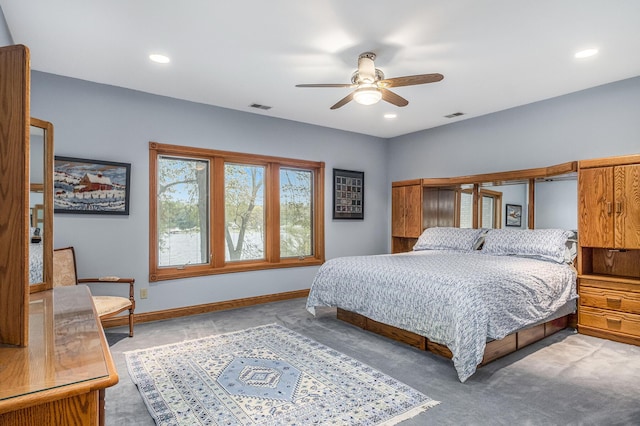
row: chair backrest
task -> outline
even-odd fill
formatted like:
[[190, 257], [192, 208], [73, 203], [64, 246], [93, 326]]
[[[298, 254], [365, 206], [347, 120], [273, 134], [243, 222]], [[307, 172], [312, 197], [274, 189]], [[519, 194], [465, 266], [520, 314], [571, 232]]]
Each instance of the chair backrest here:
[[75, 255], [73, 247], [66, 247], [68, 248], [55, 249], [53, 255], [53, 287], [76, 285], [77, 283], [77, 272], [76, 268]]

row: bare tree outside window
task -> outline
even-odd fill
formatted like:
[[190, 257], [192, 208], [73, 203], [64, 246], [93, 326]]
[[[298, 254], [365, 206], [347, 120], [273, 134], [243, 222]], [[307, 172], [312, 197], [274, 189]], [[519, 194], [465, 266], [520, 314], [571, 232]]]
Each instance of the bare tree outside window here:
[[207, 160], [167, 157], [160, 157], [158, 163], [158, 173], [157, 200], [159, 245], [158, 250], [159, 266], [165, 267], [169, 266], [193, 264], [205, 264], [209, 262], [209, 226], [208, 222], [209, 212], [208, 181], [209, 165]]
[[264, 246], [265, 242], [264, 227], [264, 190], [263, 192], [265, 170], [264, 166], [257, 166], [237, 164], [225, 164], [225, 239], [226, 245], [225, 260], [232, 261], [264, 258]]
[[162, 144], [150, 141], [149, 261], [149, 282], [226, 273], [319, 265], [324, 262], [324, 163], [321, 162]]
[[307, 170], [281, 168], [280, 174], [280, 257], [304, 257], [313, 255], [313, 208], [313, 173]]

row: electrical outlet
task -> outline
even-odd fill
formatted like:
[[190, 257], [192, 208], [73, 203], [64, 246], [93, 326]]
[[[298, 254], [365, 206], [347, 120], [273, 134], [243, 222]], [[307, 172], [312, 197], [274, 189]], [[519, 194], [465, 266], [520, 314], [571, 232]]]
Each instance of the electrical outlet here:
[[140, 298], [142, 299], [146, 299], [148, 296], [148, 289], [146, 288], [141, 288], [140, 291]]

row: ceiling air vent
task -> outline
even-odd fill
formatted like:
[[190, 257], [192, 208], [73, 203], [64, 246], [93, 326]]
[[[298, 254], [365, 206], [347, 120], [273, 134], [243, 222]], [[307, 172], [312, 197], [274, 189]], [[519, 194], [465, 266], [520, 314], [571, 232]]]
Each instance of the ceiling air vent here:
[[465, 114], [466, 113], [460, 112], [456, 112], [448, 115], [445, 115], [445, 118], [452, 118], [461, 116]]
[[254, 103], [250, 105], [250, 107], [259, 109], [264, 110], [268, 110], [272, 108], [271, 106], [262, 105], [260, 104]]

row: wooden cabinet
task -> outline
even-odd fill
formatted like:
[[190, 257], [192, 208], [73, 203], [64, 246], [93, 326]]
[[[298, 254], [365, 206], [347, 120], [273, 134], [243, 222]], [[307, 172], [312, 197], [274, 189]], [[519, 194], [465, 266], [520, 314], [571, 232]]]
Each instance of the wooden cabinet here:
[[422, 186], [420, 180], [396, 182], [392, 183], [392, 250], [394, 253], [399, 252], [409, 251], [416, 242], [422, 231]]
[[579, 246], [578, 277], [579, 306], [578, 313], [578, 330], [582, 333], [632, 344], [640, 345], [640, 155], [580, 161], [578, 181]]
[[587, 334], [633, 344], [640, 345], [640, 280], [610, 277], [598, 277], [582, 276], [579, 281], [579, 310], [578, 319], [580, 332]]
[[[432, 227], [461, 227], [461, 216], [467, 216], [464, 226], [478, 227], [480, 223], [479, 216], [480, 211], [479, 202], [482, 191], [488, 193], [487, 188], [480, 189], [484, 183], [491, 186], [529, 183], [529, 227], [533, 227], [534, 199], [534, 184], [537, 179], [549, 180], [550, 177], [563, 176], [567, 178], [574, 177], [577, 170], [577, 162], [568, 162], [548, 167], [446, 178], [427, 178], [392, 182], [392, 215], [391, 219], [392, 243], [392, 252], [397, 253], [411, 251], [424, 229]], [[495, 192], [496, 196], [501, 193]]]
[[85, 285], [58, 288], [31, 294], [29, 306], [29, 347], [0, 347], [0, 425], [12, 426], [73, 425], [95, 425], [104, 424], [104, 389], [118, 383], [118, 376], [99, 320], [95, 312], [90, 292]]
[[626, 165], [580, 169], [579, 188], [579, 214], [581, 234], [581, 245], [591, 247], [601, 247], [631, 249], [640, 249], [640, 164]]
[[29, 220], [28, 215], [29, 195], [29, 123], [30, 59], [29, 50], [23, 45], [0, 47], [0, 186], [0, 269], [0, 344], [27, 346], [28, 342], [29, 246]]

